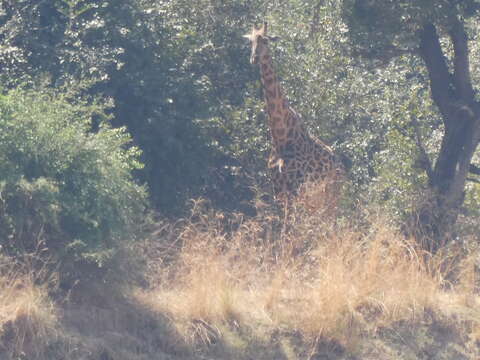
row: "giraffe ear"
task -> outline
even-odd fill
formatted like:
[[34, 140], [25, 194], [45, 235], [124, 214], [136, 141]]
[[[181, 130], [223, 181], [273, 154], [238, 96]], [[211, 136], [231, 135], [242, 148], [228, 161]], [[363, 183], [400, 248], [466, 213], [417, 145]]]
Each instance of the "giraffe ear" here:
[[248, 39], [251, 40], [252, 40], [252, 35], [250, 34], [247, 34], [243, 35], [243, 37]]

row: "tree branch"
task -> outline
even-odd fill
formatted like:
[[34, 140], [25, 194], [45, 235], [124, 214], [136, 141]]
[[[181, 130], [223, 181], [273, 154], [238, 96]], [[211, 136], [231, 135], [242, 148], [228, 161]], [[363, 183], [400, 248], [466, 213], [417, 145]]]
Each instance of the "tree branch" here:
[[447, 123], [450, 117], [450, 97], [449, 90], [451, 83], [449, 70], [443, 53], [435, 26], [430, 23], [425, 25], [420, 35], [420, 54], [426, 65], [429, 74], [432, 97], [439, 109], [443, 117], [444, 122]]
[[454, 82], [456, 91], [460, 98], [468, 103], [473, 99], [474, 93], [471, 81], [469, 59], [468, 38], [463, 23], [455, 17], [453, 20], [453, 26], [449, 33], [452, 40], [454, 49]]
[[421, 159], [420, 157], [421, 162], [420, 165], [426, 172], [430, 183], [433, 183], [434, 179], [434, 174], [431, 162], [422, 140], [420, 129], [420, 125], [418, 123], [417, 119], [413, 116], [410, 117], [415, 133], [415, 141], [420, 153]]
[[469, 171], [469, 173], [476, 175], [480, 175], [480, 167], [473, 164], [470, 164]]
[[476, 183], [480, 183], [480, 180], [472, 178], [468, 178], [465, 180], [471, 182]]
[[319, 21], [320, 13], [321, 8], [324, 2], [323, 0], [318, 0], [318, 1], [314, 8], [312, 20], [310, 25], [310, 29], [309, 33], [308, 38], [311, 39], [317, 34], [318, 30]]

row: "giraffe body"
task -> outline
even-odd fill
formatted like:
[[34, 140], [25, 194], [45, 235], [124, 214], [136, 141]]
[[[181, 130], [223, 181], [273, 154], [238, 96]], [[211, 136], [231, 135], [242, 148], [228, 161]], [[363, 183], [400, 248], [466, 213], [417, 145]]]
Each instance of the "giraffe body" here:
[[252, 41], [251, 63], [256, 63], [260, 64], [261, 80], [263, 85], [268, 121], [272, 142], [272, 147], [267, 166], [271, 169], [271, 174], [275, 193], [277, 198], [284, 200], [298, 195], [304, 184], [329, 183], [328, 188], [324, 191], [338, 193], [339, 189], [338, 185], [343, 177], [344, 172], [343, 167], [333, 151], [328, 145], [310, 135], [305, 127], [301, 117], [290, 105], [283, 93], [274, 71], [272, 60], [267, 43], [273, 39], [266, 34], [266, 23], [259, 29], [253, 28], [252, 33], [246, 36]]

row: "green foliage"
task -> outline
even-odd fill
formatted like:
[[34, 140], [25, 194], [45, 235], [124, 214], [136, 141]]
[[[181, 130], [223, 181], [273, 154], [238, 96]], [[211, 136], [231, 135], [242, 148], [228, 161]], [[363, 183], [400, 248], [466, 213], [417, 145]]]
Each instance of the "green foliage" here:
[[[133, 181], [131, 172], [142, 167], [138, 160], [140, 154], [138, 149], [130, 145], [130, 138], [123, 127], [114, 129], [109, 126], [102, 105], [80, 102], [72, 103], [66, 97], [44, 89], [30, 90], [12, 90], [0, 98], [0, 238], [3, 250], [13, 253], [33, 249], [43, 240], [53, 255], [69, 255], [69, 259], [84, 261], [88, 259], [101, 266], [106, 254], [111, 253], [120, 241], [133, 237], [146, 205], [146, 190]], [[92, 116], [102, 119], [97, 133], [90, 132]]]
[[9, 57], [3, 57], [4, 83], [10, 87], [15, 86], [17, 78], [35, 78], [42, 74], [47, 74], [53, 87], [79, 80], [91, 84], [83, 91], [90, 95], [103, 97], [113, 101], [113, 106], [109, 111], [115, 115], [112, 123], [117, 127], [126, 126], [137, 144], [143, 151], [142, 160], [147, 166], [136, 173], [140, 179], [149, 183], [154, 201], [165, 210], [169, 210], [188, 196], [187, 183], [195, 189], [195, 181], [201, 182], [202, 169], [208, 168], [202, 156], [208, 152], [192, 119], [192, 113], [199, 114], [202, 105], [189, 78], [184, 79], [173, 70], [179, 66], [181, 46], [174, 46], [170, 30], [166, 29], [162, 18], [149, 13], [149, 2], [129, 0], [113, 1], [62, 1], [49, 2], [23, 1], [23, 5], [13, 3], [6, 5], [5, 15], [0, 18], [3, 34], [3, 49], [11, 49]]
[[[25, 0], [23, 6], [9, 5], [0, 22], [4, 36], [3, 41], [4, 49], [13, 49], [1, 64], [6, 70], [4, 83], [16, 85], [14, 79], [46, 73], [51, 77], [53, 86], [66, 83], [73, 79], [93, 82], [86, 92], [91, 95], [103, 96], [113, 100], [113, 126], [126, 126], [141, 150], [145, 168], [135, 173], [141, 180], [148, 183], [153, 203], [166, 214], [178, 209], [190, 197], [216, 192], [217, 187], [225, 185], [224, 178], [232, 178], [231, 164], [235, 162], [235, 144], [231, 149], [228, 137], [233, 133], [229, 130], [241, 128], [235, 121], [250, 88], [248, 81], [255, 75], [248, 63], [248, 45], [241, 36], [245, 30], [245, 23], [251, 15], [253, 5], [248, 2], [193, 2], [178, 1], [153, 3], [145, 0], [97, 1], [66, 0], [44, 3]], [[251, 134], [259, 122], [254, 122], [247, 132]]]
[[[383, 91], [377, 95], [377, 106], [372, 115], [372, 123], [381, 131], [371, 138], [374, 142], [378, 150], [372, 154], [371, 163], [374, 176], [369, 177], [372, 182], [366, 191], [369, 196], [369, 200], [386, 208], [392, 213], [403, 217], [411, 210], [417, 196], [426, 188], [428, 181], [425, 169], [433, 164], [439, 145], [443, 128], [438, 114], [432, 103], [429, 93], [426, 89], [426, 85], [421, 83], [417, 77], [410, 74], [421, 73], [415, 62], [408, 62], [403, 59], [396, 59], [387, 66], [377, 69], [376, 73], [384, 84]], [[365, 139], [361, 134], [357, 134], [358, 140]]]
[[430, 22], [447, 30], [450, 28], [453, 18], [457, 17], [468, 18], [474, 16], [480, 8], [480, 4], [475, 0], [465, 0], [460, 1], [440, 0], [433, 1], [429, 0], [344, 0], [343, 4], [343, 16], [350, 29], [349, 35], [357, 54], [378, 59], [386, 60], [396, 56], [403, 52], [414, 52], [419, 44], [418, 32], [425, 23]]

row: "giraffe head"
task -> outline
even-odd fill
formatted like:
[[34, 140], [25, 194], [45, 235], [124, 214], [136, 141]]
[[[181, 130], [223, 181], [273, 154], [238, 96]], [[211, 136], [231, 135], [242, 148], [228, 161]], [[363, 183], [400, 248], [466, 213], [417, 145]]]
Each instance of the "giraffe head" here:
[[248, 38], [251, 42], [252, 46], [251, 51], [250, 64], [256, 64], [259, 58], [268, 52], [268, 45], [269, 41], [275, 41], [279, 38], [267, 35], [267, 23], [266, 22], [258, 29], [253, 25], [251, 33], [244, 35], [244, 37]]

